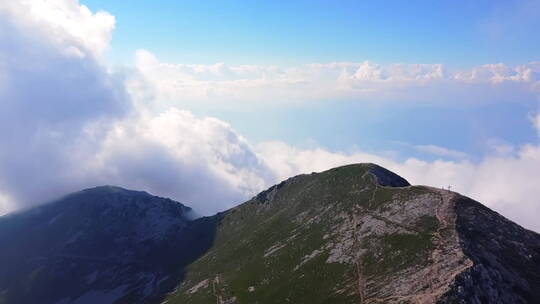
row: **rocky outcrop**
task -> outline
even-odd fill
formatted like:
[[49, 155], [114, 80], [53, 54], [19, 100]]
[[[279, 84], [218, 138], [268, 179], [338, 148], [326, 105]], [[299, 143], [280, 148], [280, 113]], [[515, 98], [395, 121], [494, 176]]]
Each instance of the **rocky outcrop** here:
[[464, 253], [472, 262], [472, 266], [459, 274], [451, 286], [451, 290], [439, 302], [441, 303], [537, 303], [540, 298], [540, 235], [525, 229], [480, 204], [468, 198], [460, 196], [457, 200], [455, 209], [457, 214], [456, 229], [459, 236], [461, 248]]
[[[382, 186], [393, 187], [403, 187], [410, 186], [409, 182], [400, 176], [384, 168], [374, 164], [368, 164], [369, 170], [368, 168], [369, 173], [375, 177], [377, 184]], [[356, 165], [351, 165], [354, 166]]]

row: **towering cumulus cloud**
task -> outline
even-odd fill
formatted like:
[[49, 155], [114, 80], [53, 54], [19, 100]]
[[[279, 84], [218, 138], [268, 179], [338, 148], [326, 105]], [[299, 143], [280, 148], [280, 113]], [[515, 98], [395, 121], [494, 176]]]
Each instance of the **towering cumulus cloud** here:
[[101, 152], [94, 161], [97, 176], [104, 182], [122, 185], [136, 189], [148, 189], [157, 194], [171, 196], [194, 206], [198, 211], [206, 214], [219, 211], [242, 201], [275, 180], [273, 174], [259, 158], [245, 139], [237, 133], [226, 123], [214, 118], [197, 119], [188, 111], [172, 108], [156, 116], [150, 116], [140, 113], [127, 120], [121, 121], [113, 128], [104, 142]]
[[111, 121], [123, 116], [129, 111], [128, 99], [121, 82], [114, 79], [99, 62], [101, 54], [108, 44], [114, 25], [114, 17], [105, 13], [92, 14], [88, 9], [70, 1], [1, 1], [0, 7], [0, 88], [0, 179], [1, 204], [3, 209], [12, 209], [14, 202], [23, 206], [50, 198], [65, 190], [80, 186], [79, 179], [88, 156], [94, 154]]
[[215, 119], [196, 120], [189, 112], [173, 109], [154, 117], [135, 105], [136, 99], [128, 95], [122, 79], [109, 72], [103, 61], [103, 52], [108, 48], [115, 21], [113, 16], [103, 12], [94, 13], [74, 1], [60, 0], [51, 1], [33, 0], [29, 1], [3, 1], [0, 6], [0, 112], [0, 213], [30, 206], [56, 197], [67, 192], [98, 184], [109, 183], [151, 191], [158, 194], [171, 196], [197, 206], [199, 211], [207, 213], [216, 211], [239, 201], [267, 184], [269, 175], [246, 141], [227, 124]]

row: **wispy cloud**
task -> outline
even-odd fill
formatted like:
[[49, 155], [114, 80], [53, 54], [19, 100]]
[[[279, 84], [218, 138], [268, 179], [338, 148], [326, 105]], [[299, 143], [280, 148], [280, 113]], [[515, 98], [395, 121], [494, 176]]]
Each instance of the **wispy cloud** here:
[[439, 146], [430, 144], [431, 145], [417, 145], [413, 147], [418, 151], [425, 153], [431, 154], [437, 156], [444, 157], [448, 157], [458, 159], [463, 159], [467, 157], [466, 153], [460, 151], [454, 150]]

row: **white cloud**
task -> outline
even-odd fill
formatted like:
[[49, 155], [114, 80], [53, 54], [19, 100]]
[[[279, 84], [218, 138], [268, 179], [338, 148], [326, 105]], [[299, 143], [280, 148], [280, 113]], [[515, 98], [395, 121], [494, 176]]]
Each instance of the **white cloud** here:
[[118, 123], [110, 133], [103, 146], [101, 152], [92, 163], [101, 164], [93, 168], [100, 180], [136, 189], [148, 189], [155, 193], [172, 197], [192, 205], [200, 212], [207, 214], [219, 211], [238, 203], [275, 181], [271, 172], [257, 156], [245, 139], [224, 122], [214, 118], [198, 119], [187, 111], [172, 108], [157, 116], [141, 115]]
[[482, 82], [486, 81], [494, 84], [498, 84], [506, 82], [526, 83], [530, 83], [532, 88], [537, 90], [540, 89], [540, 62], [532, 62], [528, 64], [511, 67], [501, 63], [497, 64], [488, 64], [476, 67], [470, 70], [458, 72], [455, 76], [456, 79], [468, 82]]
[[448, 157], [458, 159], [463, 159], [467, 157], [467, 154], [463, 152], [442, 147], [435, 145], [429, 144], [431, 145], [417, 145], [413, 147], [418, 151], [438, 156], [443, 157]]
[[108, 48], [115, 25], [115, 17], [106, 12], [92, 13], [86, 6], [80, 5], [78, 1], [68, 0], [22, 0], [18, 1], [1, 1], [0, 6], [0, 16], [7, 18], [21, 30], [21, 34], [26, 35], [30, 33], [35, 36], [45, 36], [49, 42], [54, 44], [67, 54], [79, 56], [93, 55], [100, 56]]
[[[74, 1], [20, 1], [1, 4], [0, 9], [0, 60], [0, 195], [0, 213], [30, 206], [49, 200], [69, 192], [101, 184], [112, 184], [139, 189], [185, 201], [203, 213], [216, 212], [241, 201], [274, 180], [271, 173], [252, 151], [248, 143], [227, 124], [214, 118], [197, 119], [187, 111], [170, 109], [157, 116], [146, 111], [153, 93], [151, 87], [131, 81], [139, 76], [135, 73], [128, 78], [127, 89], [122, 76], [111, 73], [100, 58], [102, 50], [107, 49], [115, 18], [106, 13], [94, 14]], [[73, 46], [78, 52], [69, 51]]]
[[[11, 201], [16, 201], [17, 206], [26, 206], [57, 196], [61, 191], [72, 190], [83, 183], [75, 178], [79, 167], [96, 151], [111, 122], [122, 117], [131, 110], [128, 97], [121, 81], [108, 72], [106, 67], [96, 60], [98, 48], [93, 48], [95, 41], [99, 41], [108, 25], [101, 24], [102, 18], [92, 19], [97, 15], [77, 14], [78, 9], [85, 10], [67, 1], [2, 1], [0, 7], [0, 103], [0, 192]], [[73, 27], [71, 22], [81, 21], [81, 28], [95, 27], [98, 34], [92, 35], [90, 30], [83, 33]], [[73, 47], [83, 54], [73, 53]]]
[[16, 207], [17, 206], [13, 206], [14, 202], [14, 200], [7, 195], [2, 193], [0, 193], [0, 215], [1, 215], [6, 211], [14, 210]]
[[540, 63], [536, 62], [515, 66], [509, 66], [502, 64], [488, 64], [465, 70], [450, 71], [441, 64], [395, 64], [381, 65], [368, 61], [357, 63], [348, 62], [306, 65], [289, 67], [261, 66], [249, 65], [229, 66], [222, 63], [213, 65], [174, 64], [161, 62], [149, 51], [138, 51], [136, 57], [136, 66], [148, 82], [156, 88], [157, 99], [173, 105], [179, 100], [183, 101], [219, 103], [235, 101], [254, 102], [280, 102], [325, 100], [334, 101], [344, 99], [364, 101], [419, 102], [444, 103], [491, 102], [537, 102], [540, 89]]

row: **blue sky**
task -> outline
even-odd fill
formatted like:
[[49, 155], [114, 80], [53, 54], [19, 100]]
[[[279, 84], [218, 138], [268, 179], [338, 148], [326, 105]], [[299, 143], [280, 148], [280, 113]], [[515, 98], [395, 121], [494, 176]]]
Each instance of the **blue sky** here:
[[535, 35], [535, 29], [539, 28], [538, 4], [525, 5], [526, 1], [296, 1], [180, 1], [168, 0], [156, 2], [139, 0], [127, 1], [84, 0], [80, 1], [94, 10], [103, 9], [117, 17], [117, 28], [114, 35], [111, 57], [116, 61], [128, 61], [136, 49], [145, 48], [159, 55], [162, 60], [170, 62], [203, 63], [225, 62], [231, 64], [284, 64], [341, 61], [359, 61], [370, 60], [381, 63], [443, 63], [458, 66], [471, 66], [480, 64], [503, 62], [511, 64], [518, 64], [536, 60], [540, 50], [540, 35]]

